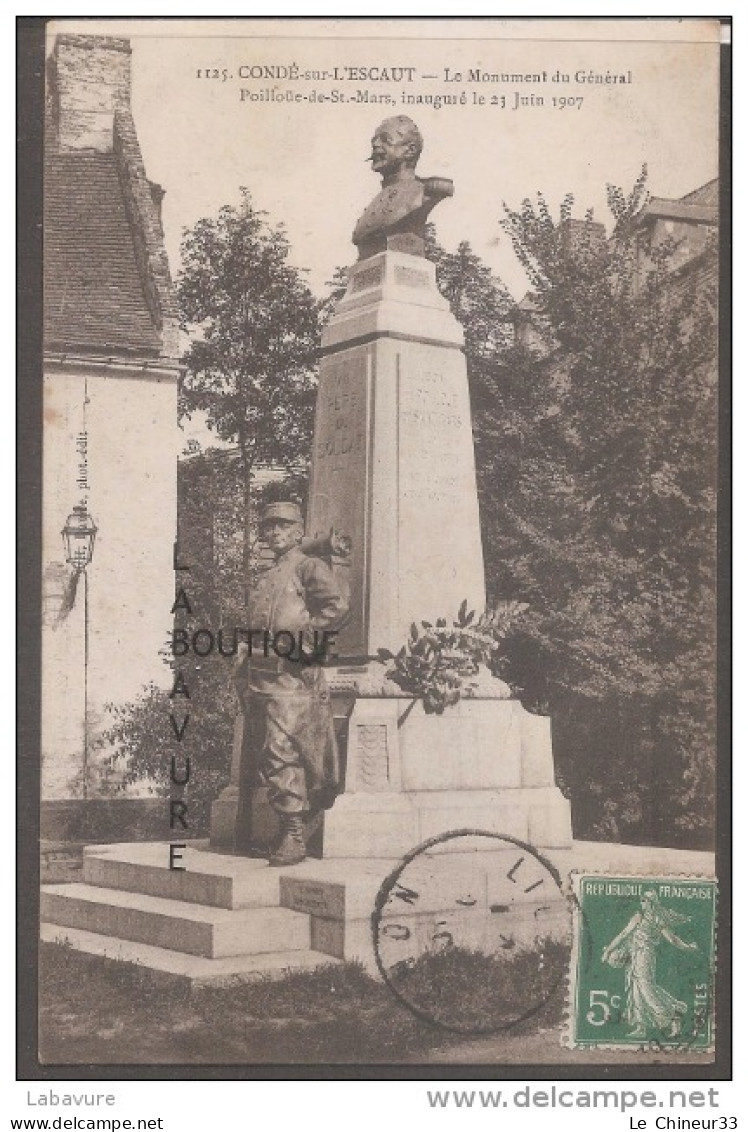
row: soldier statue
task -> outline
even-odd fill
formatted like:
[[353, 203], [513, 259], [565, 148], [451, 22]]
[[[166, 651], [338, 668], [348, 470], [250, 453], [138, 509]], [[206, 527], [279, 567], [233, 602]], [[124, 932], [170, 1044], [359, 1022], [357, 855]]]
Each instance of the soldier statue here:
[[247, 844], [250, 837], [251, 791], [259, 785], [267, 786], [269, 804], [279, 817], [280, 839], [269, 854], [270, 866], [290, 866], [305, 860], [309, 816], [330, 805], [340, 778], [330, 699], [322, 666], [324, 656], [314, 649], [326, 629], [330, 636], [346, 622], [349, 601], [331, 566], [314, 552], [320, 544], [302, 546], [303, 524], [301, 509], [295, 502], [274, 502], [263, 508], [260, 521], [261, 536], [276, 558], [273, 564], [262, 576], [250, 596], [249, 611], [253, 641], [283, 636], [285, 654], [287, 641], [295, 638], [296, 644], [287, 657], [257, 645], [242, 655], [236, 669], [237, 687], [244, 715], [244, 729], [237, 842]]

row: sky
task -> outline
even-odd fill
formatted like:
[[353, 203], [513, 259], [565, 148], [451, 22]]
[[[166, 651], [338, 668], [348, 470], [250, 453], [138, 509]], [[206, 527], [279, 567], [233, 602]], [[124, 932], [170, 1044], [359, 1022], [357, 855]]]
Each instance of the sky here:
[[[606, 182], [629, 189], [646, 161], [653, 195], [678, 198], [717, 175], [718, 109], [716, 26], [713, 21], [407, 21], [107, 21], [64, 22], [65, 28], [128, 35], [132, 44], [133, 111], [148, 176], [166, 189], [163, 212], [167, 251], [176, 276], [182, 229], [238, 200], [244, 185], [271, 222], [285, 224], [295, 265], [308, 271], [309, 286], [320, 296], [336, 268], [356, 259], [350, 237], [356, 220], [380, 185], [366, 162], [371, 134], [384, 117], [405, 112], [417, 122], [426, 142], [417, 173], [453, 178], [456, 194], [432, 213], [440, 241], [450, 249], [465, 239], [519, 299], [528, 285], [500, 225], [503, 200], [513, 207], [542, 190], [554, 210], [568, 191], [575, 195], [575, 216], [593, 206], [596, 218], [607, 223]], [[578, 75], [630, 78], [631, 82], [581, 82]], [[499, 81], [476, 80], [475, 72], [499, 76]], [[457, 105], [433, 105], [445, 96], [457, 99]], [[529, 100], [515, 110], [517, 96]]]
[[[320, 298], [336, 270], [357, 259], [351, 236], [356, 220], [381, 186], [368, 163], [371, 134], [386, 116], [407, 113], [419, 126], [425, 143], [417, 174], [452, 178], [455, 192], [431, 213], [440, 242], [451, 251], [464, 239], [519, 300], [530, 286], [502, 229], [503, 201], [513, 208], [542, 191], [555, 214], [565, 194], [573, 193], [575, 217], [593, 207], [596, 219], [610, 225], [605, 188], [609, 182], [629, 191], [646, 162], [653, 196], [678, 198], [716, 177], [718, 166], [718, 24], [716, 20], [187, 20], [64, 20], [49, 25], [50, 49], [56, 31], [125, 36], [132, 47], [132, 109], [148, 178], [164, 187], [163, 223], [172, 276], [178, 277], [182, 233], [202, 217], [215, 217], [222, 205], [238, 205], [243, 185], [271, 224], [284, 224], [291, 248], [290, 259]], [[203, 447], [218, 443], [199, 413], [181, 423], [185, 445], [195, 440]]]

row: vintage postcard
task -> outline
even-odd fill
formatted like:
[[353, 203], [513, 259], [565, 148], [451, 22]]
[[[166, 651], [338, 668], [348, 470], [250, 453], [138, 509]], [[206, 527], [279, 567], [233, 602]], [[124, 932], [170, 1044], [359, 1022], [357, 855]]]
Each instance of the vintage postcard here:
[[720, 933], [730, 889], [717, 850], [726, 847], [726, 763], [717, 744], [720, 304], [726, 103], [718, 19], [309, 20], [50, 20], [45, 29], [41, 724], [38, 752], [40, 876], [37, 1075], [120, 1072], [242, 1076], [395, 1066], [404, 1077], [470, 1064], [493, 1076], [539, 1073], [715, 1076], [729, 1067], [729, 967]]

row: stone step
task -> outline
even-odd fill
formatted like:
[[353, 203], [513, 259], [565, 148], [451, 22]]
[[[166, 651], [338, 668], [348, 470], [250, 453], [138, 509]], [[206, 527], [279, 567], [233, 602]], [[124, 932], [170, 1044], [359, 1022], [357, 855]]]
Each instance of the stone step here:
[[330, 956], [311, 950], [283, 950], [220, 958], [205, 958], [147, 944], [117, 939], [110, 936], [75, 928], [46, 923], [41, 925], [40, 939], [45, 942], [55, 943], [107, 960], [114, 964], [129, 964], [147, 973], [154, 983], [185, 983], [193, 987], [210, 986], [218, 987], [270, 977], [278, 979], [293, 971], [315, 969], [327, 965], [337, 965], [340, 961]]
[[78, 883], [43, 886], [41, 892], [41, 920], [54, 924], [91, 931], [129, 941], [147, 944], [209, 958], [258, 954], [284, 950], [305, 950], [310, 948], [310, 923], [308, 915], [280, 907], [264, 907], [230, 910]]
[[180, 869], [169, 868], [169, 843], [117, 844], [88, 847], [84, 850], [82, 880], [91, 885], [227, 909], [279, 906], [279, 875], [288, 870], [269, 868], [266, 860], [212, 852], [204, 841], [181, 849]]
[[[271, 869], [265, 860], [214, 851], [202, 840], [181, 851], [184, 871], [169, 869], [168, 843], [126, 843], [85, 847], [81, 878], [90, 885], [227, 909], [281, 906], [304, 912], [339, 917], [344, 906], [346, 915], [370, 916], [375, 896], [382, 882], [397, 864], [397, 859], [341, 860], [322, 860], [311, 858], [295, 866]], [[302, 907], [289, 900], [288, 880], [304, 887], [309, 902]]]

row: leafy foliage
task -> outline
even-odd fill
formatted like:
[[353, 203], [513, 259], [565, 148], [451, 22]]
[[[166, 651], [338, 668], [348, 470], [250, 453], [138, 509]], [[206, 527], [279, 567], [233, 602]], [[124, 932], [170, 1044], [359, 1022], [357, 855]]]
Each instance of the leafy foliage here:
[[613, 216], [613, 236], [568, 225], [572, 200], [567, 196], [556, 223], [543, 197], [506, 212], [504, 226], [536, 290], [530, 335], [495, 361], [492, 377], [495, 396], [477, 421], [476, 443], [489, 584], [493, 595], [521, 596], [532, 607], [517, 643], [525, 671], [514, 679], [552, 713], [562, 776], [586, 817], [585, 835], [672, 839], [672, 831], [710, 829], [713, 795], [716, 449], [716, 296], [711, 282], [716, 250], [707, 244], [696, 265], [684, 272], [677, 239], [646, 240], [646, 229], [636, 224], [646, 198], [644, 171], [629, 195], [611, 187], [608, 197]]
[[[180, 392], [180, 414], [188, 416], [196, 411], [205, 412], [207, 423], [222, 440], [238, 444], [244, 489], [243, 512], [249, 520], [252, 476], [256, 463], [296, 465], [306, 457], [311, 440], [315, 383], [315, 353], [318, 342], [318, 305], [298, 270], [288, 263], [290, 248], [282, 226], [271, 227], [264, 213], [254, 208], [248, 190], [242, 189], [240, 207], [224, 206], [216, 218], [202, 218], [184, 236], [178, 290], [183, 327], [191, 330], [192, 339], [185, 360], [187, 371]], [[243, 572], [249, 576], [251, 532], [244, 529]]]
[[499, 654], [502, 643], [526, 607], [520, 603], [504, 602], [492, 610], [487, 610], [476, 619], [475, 611], [467, 611], [467, 602], [463, 601], [452, 625], [448, 626], [446, 619], [437, 619], [435, 624], [423, 621], [420, 628], [415, 622], [411, 625], [409, 638], [396, 655], [383, 648], [378, 650], [379, 661], [392, 665], [386, 676], [405, 692], [422, 700], [426, 714], [440, 714], [476, 686], [476, 679], [482, 665], [497, 674], [501, 663]]
[[462, 241], [454, 252], [447, 251], [437, 240], [433, 224], [427, 224], [426, 257], [436, 264], [437, 285], [443, 296], [449, 301], [452, 312], [465, 330], [467, 356], [470, 368], [475, 371], [482, 359], [491, 358], [510, 344], [512, 333], [510, 316], [513, 305], [512, 298], [504, 285], [476, 255], [467, 241]]
[[[231, 685], [229, 660], [211, 655], [204, 659], [197, 670], [197, 665], [181, 666], [191, 698], [171, 700], [168, 692], [152, 684], [146, 687], [135, 702], [122, 706], [112, 706], [114, 722], [103, 741], [116, 752], [109, 757], [119, 771], [121, 791], [133, 784], [148, 786], [154, 794], [182, 799], [188, 806], [187, 821], [191, 832], [206, 833], [208, 828], [210, 804], [228, 783], [234, 720], [237, 709], [235, 695]], [[187, 722], [182, 741], [178, 739], [171, 721], [172, 712], [179, 729]], [[171, 782], [172, 760], [175, 780], [189, 779], [185, 785], [176, 786]]]
[[290, 249], [283, 227], [270, 227], [263, 213], [253, 207], [249, 192], [243, 188], [240, 207], [222, 206], [217, 219], [203, 218], [183, 236], [182, 265], [178, 286], [182, 322], [194, 335], [185, 359], [188, 372], [182, 387], [180, 407], [183, 413], [204, 410], [209, 424], [222, 440], [244, 439], [254, 459], [272, 462], [297, 460], [311, 428], [314, 356], [317, 343], [317, 304], [299, 272], [287, 262]]

